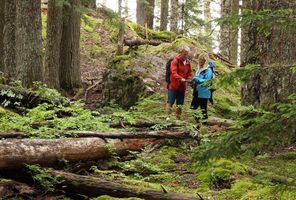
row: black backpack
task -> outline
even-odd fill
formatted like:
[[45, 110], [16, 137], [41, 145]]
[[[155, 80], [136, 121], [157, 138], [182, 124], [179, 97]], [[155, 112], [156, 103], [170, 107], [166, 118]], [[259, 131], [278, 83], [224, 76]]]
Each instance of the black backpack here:
[[[171, 58], [171, 60], [170, 58], [166, 64], [166, 81], [168, 85], [170, 82], [170, 78], [171, 72], [170, 68], [171, 64], [174, 59], [175, 58]], [[179, 67], [179, 60], [178, 63], [177, 67]]]

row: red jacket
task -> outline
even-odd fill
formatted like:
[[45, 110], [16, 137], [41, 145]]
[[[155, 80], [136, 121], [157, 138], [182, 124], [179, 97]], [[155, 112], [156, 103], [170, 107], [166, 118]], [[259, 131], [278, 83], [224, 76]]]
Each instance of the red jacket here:
[[[170, 83], [168, 88], [172, 90], [183, 91], [187, 90], [186, 89], [186, 84], [184, 81], [182, 84], [181, 79], [183, 78], [187, 80], [192, 79], [192, 75], [190, 62], [187, 59], [186, 61], [179, 55], [177, 55], [171, 63], [171, 67], [170, 68], [171, 72], [170, 77]], [[184, 65], [184, 60], [186, 63], [186, 65]]]

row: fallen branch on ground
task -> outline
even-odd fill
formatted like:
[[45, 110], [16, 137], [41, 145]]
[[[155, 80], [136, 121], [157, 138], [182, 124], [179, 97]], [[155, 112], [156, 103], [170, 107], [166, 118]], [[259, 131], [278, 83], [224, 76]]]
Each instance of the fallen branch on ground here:
[[124, 140], [112, 139], [90, 138], [73, 138], [69, 139], [8, 139], [0, 141], [0, 170], [5, 169], [14, 169], [22, 167], [26, 164], [38, 164], [46, 166], [50, 166], [58, 164], [64, 164], [64, 162], [72, 162], [96, 160], [109, 157], [115, 154], [120, 156], [128, 154], [129, 151], [137, 151], [143, 149], [145, 146], [157, 144], [162, 142], [162, 140], [154, 139], [128, 139]]
[[47, 170], [47, 173], [58, 177], [63, 180], [62, 185], [65, 190], [76, 193], [87, 195], [89, 197], [94, 197], [106, 194], [115, 197], [137, 197], [145, 199], [154, 200], [190, 200], [201, 199], [195, 195], [172, 192], [166, 192], [162, 190], [158, 190], [145, 188], [139, 189], [130, 185], [101, 179], [96, 177], [78, 175], [70, 173], [60, 171], [52, 170]]

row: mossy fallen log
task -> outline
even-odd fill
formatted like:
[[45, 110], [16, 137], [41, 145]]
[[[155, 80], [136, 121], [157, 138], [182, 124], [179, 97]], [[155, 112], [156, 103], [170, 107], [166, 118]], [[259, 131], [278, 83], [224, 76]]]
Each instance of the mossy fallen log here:
[[[198, 137], [198, 132], [192, 134], [189, 132], [184, 132], [158, 131], [134, 132], [107, 132], [85, 131], [70, 131], [62, 132], [61, 131], [57, 133], [63, 137], [80, 138], [90, 137], [97, 138], [101, 138], [122, 139], [142, 139], [146, 138], [163, 139], [183, 139], [196, 138], [197, 135]], [[0, 139], [15, 138], [27, 138], [31, 135], [29, 134], [18, 132], [10, 132], [6, 133], [4, 132], [0, 132]]]
[[135, 39], [125, 39], [124, 41], [125, 45], [132, 47], [135, 46], [144, 45], [148, 45], [157, 46], [163, 43], [163, 42], [156, 40], [150, 40], [138, 38], [133, 38]]
[[162, 140], [154, 139], [126, 139], [122, 140], [116, 139], [86, 138], [66, 138], [62, 139], [8, 139], [0, 141], [0, 170], [5, 169], [15, 169], [23, 167], [26, 164], [39, 164], [43, 166], [51, 166], [67, 162], [89, 161], [101, 159], [109, 157], [115, 154], [120, 156], [126, 154], [130, 151], [138, 151], [148, 145], [159, 144]]
[[53, 170], [47, 170], [47, 174], [48, 173], [62, 180], [62, 188], [70, 192], [75, 193], [79, 193], [85, 195], [89, 197], [94, 197], [106, 194], [115, 197], [122, 197], [120, 198], [129, 197], [137, 197], [145, 199], [154, 200], [192, 200], [199, 199], [201, 198], [191, 194], [186, 194], [173, 192], [169, 192], [163, 189], [159, 190], [144, 188], [140, 189], [131, 185], [120, 183], [114, 181], [104, 180], [100, 178], [89, 176], [84, 176], [66, 172]]

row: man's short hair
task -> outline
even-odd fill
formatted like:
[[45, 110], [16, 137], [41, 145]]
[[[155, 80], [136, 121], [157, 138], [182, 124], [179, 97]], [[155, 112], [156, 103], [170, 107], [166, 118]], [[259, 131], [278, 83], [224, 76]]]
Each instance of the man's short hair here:
[[179, 48], [179, 52], [185, 51], [190, 52], [190, 48], [188, 46], [184, 45]]

